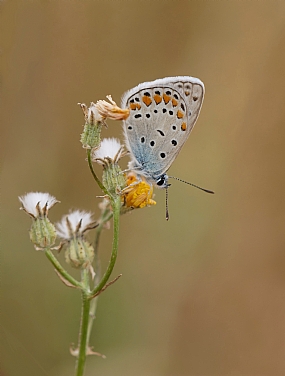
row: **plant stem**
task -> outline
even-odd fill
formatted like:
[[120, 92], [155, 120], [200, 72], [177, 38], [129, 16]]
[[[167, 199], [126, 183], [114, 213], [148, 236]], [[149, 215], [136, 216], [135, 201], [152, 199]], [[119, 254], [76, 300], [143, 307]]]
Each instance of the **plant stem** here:
[[45, 253], [47, 257], [51, 262], [60, 275], [75, 287], [82, 289], [82, 284], [72, 277], [61, 265], [53, 254], [51, 250], [49, 249], [45, 249]]
[[112, 252], [108, 267], [104, 275], [101, 280], [95, 287], [90, 294], [90, 296], [92, 296], [98, 292], [104, 287], [108, 280], [112, 272], [115, 265], [116, 260], [118, 251], [119, 233], [119, 222], [120, 216], [121, 200], [120, 196], [116, 196], [118, 197], [112, 198], [111, 203], [113, 211], [113, 241]]
[[97, 176], [93, 168], [91, 156], [91, 149], [87, 149], [87, 157], [88, 163], [91, 173], [98, 185], [105, 194], [105, 195], [109, 195], [108, 191], [106, 189], [100, 180]]
[[[96, 232], [94, 244], [94, 262], [95, 270], [94, 286], [95, 286], [100, 282], [101, 274], [101, 267], [100, 260], [98, 252], [99, 252], [99, 242], [102, 231], [104, 224], [112, 218], [113, 214], [113, 212], [108, 208], [106, 208], [102, 214], [100, 220], [99, 219], [99, 224], [96, 230]], [[90, 304], [89, 319], [87, 335], [87, 344], [89, 345], [90, 338], [93, 324], [95, 317], [97, 306], [98, 299], [99, 297], [98, 296], [93, 299], [92, 299]]]
[[[119, 221], [121, 202], [119, 195], [117, 198], [112, 201], [113, 214], [109, 209], [105, 210], [101, 218], [100, 224], [97, 228], [95, 243], [95, 285], [97, 282], [97, 286], [94, 289], [95, 293], [101, 290], [107, 282], [111, 274], [114, 267], [117, 255], [118, 247]], [[97, 301], [98, 297], [96, 297], [91, 301], [89, 296], [94, 295], [90, 291], [88, 270], [84, 269], [82, 272], [81, 286], [82, 290], [82, 308], [79, 341], [79, 347], [78, 345], [79, 352], [76, 367], [76, 376], [83, 376], [90, 335], [97, 306]], [[114, 215], [114, 224], [113, 245], [111, 257], [107, 270], [100, 282], [100, 266], [98, 254], [98, 248], [100, 235], [104, 224]]]
[[78, 348], [79, 352], [77, 361], [76, 366], [76, 376], [83, 376], [84, 372], [85, 365], [87, 352], [87, 332], [89, 320], [90, 301], [88, 298], [89, 282], [88, 269], [84, 269], [82, 272], [82, 282], [85, 287], [81, 292], [82, 300], [82, 306], [81, 319], [79, 337], [79, 343]]
[[[106, 189], [98, 178], [93, 168], [91, 157], [91, 150], [88, 148], [87, 153], [88, 164], [93, 177], [103, 192], [108, 195], [112, 206], [112, 211], [106, 208], [101, 217], [101, 220], [97, 229], [94, 247], [95, 259], [95, 272], [94, 289], [90, 292], [89, 278], [88, 271], [86, 269], [82, 271], [81, 287], [82, 301], [82, 309], [78, 351], [79, 349], [78, 358], [76, 364], [76, 376], [83, 376], [85, 365], [90, 336], [97, 306], [97, 301], [98, 297], [92, 298], [93, 295], [102, 290], [106, 284], [114, 268], [118, 252], [119, 230], [119, 223], [121, 204], [121, 198], [119, 195], [114, 197], [110, 195], [107, 189]], [[104, 225], [113, 215], [113, 243], [111, 257], [106, 272], [100, 281], [100, 262], [98, 254], [98, 250], [100, 235]]]

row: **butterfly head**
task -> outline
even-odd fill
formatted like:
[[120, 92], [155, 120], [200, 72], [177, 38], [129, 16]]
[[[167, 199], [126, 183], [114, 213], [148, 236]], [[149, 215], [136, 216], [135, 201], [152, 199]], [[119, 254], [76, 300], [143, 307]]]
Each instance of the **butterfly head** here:
[[169, 187], [171, 185], [168, 182], [168, 175], [164, 174], [155, 179], [155, 183], [158, 188], [163, 188], [165, 189]]

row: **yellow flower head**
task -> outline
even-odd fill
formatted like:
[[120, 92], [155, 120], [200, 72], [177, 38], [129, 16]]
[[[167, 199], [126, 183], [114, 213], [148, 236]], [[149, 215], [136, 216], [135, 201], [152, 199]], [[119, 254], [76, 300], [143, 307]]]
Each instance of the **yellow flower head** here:
[[145, 180], [138, 180], [136, 175], [133, 172], [128, 174], [127, 179], [127, 187], [123, 191], [122, 197], [123, 205], [127, 208], [143, 208], [146, 206], [156, 205], [156, 202], [152, 199], [153, 193], [153, 186], [149, 185]]

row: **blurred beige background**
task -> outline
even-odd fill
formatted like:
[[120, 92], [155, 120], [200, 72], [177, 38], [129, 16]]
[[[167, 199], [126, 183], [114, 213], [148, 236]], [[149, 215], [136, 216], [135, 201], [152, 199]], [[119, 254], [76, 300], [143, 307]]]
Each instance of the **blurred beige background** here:
[[[73, 374], [74, 360], [69, 354], [69, 345], [77, 340], [80, 311], [80, 294], [67, 288], [58, 280], [50, 264], [42, 253], [34, 251], [28, 237], [30, 219], [19, 210], [18, 196], [33, 190], [48, 191], [62, 201], [50, 212], [50, 218], [57, 222], [71, 207], [98, 212], [96, 195], [100, 194], [89, 173], [79, 139], [84, 118], [77, 103], [95, 101], [111, 94], [118, 103], [123, 92], [141, 82], [174, 75], [191, 75], [204, 81], [206, 88], [205, 101], [196, 127], [171, 169], [171, 174], [216, 191], [213, 197], [176, 181], [169, 191], [170, 222], [165, 222], [165, 197], [163, 191], [156, 191], [157, 206], [133, 212], [122, 218], [119, 255], [114, 276], [123, 272], [123, 278], [101, 296], [92, 338], [94, 349], [106, 355], [108, 359], [88, 358], [86, 375], [115, 376], [245, 376], [285, 374], [285, 245], [284, 207], [285, 107], [285, 1], [147, 1], [16, 1], [2, 2], [2, 57], [1, 188], [1, 376], [69, 376]], [[102, 263], [106, 266], [110, 252], [111, 232], [105, 232], [101, 243]], [[120, 123], [109, 121], [109, 127], [102, 135], [121, 137]]]

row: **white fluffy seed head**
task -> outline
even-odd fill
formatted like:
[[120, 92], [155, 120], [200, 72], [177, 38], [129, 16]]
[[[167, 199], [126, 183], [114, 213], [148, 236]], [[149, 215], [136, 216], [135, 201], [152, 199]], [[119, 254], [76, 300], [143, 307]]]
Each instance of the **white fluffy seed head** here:
[[88, 229], [94, 222], [92, 217], [93, 213], [77, 210], [75, 210], [67, 215], [63, 216], [62, 220], [56, 224], [57, 234], [63, 239], [67, 240], [73, 237], [74, 234], [78, 234], [80, 235]]
[[101, 144], [99, 148], [95, 150], [94, 151], [92, 156], [93, 160], [100, 159], [104, 160], [104, 158], [109, 158], [115, 161], [115, 159], [118, 155], [119, 150], [123, 147], [121, 145], [119, 140], [115, 138], [106, 138], [101, 141]]
[[21, 196], [19, 196], [19, 199], [22, 204], [23, 209], [29, 214], [33, 216], [33, 217], [37, 217], [41, 215], [42, 215], [45, 211], [47, 215], [48, 210], [54, 206], [57, 202], [59, 202], [56, 198], [48, 193], [36, 192], [30, 192], [25, 195]]

